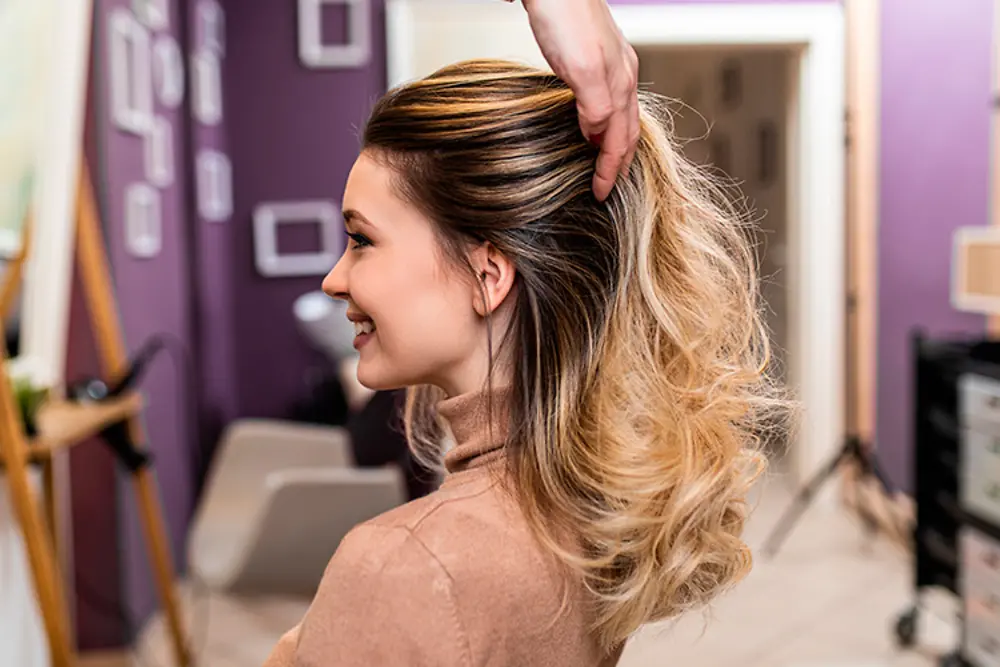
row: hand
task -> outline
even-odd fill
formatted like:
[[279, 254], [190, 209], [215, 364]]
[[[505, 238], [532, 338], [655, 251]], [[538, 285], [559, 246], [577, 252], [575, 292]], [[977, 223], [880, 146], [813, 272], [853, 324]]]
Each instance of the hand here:
[[532, 30], [544, 56], [556, 75], [566, 82], [576, 95], [581, 129], [585, 137], [600, 147], [593, 184], [595, 196], [602, 201], [610, 194], [619, 173], [628, 169], [635, 151], [640, 131], [637, 92], [638, 59], [633, 48], [625, 39], [611, 16], [606, 0], [523, 0]]

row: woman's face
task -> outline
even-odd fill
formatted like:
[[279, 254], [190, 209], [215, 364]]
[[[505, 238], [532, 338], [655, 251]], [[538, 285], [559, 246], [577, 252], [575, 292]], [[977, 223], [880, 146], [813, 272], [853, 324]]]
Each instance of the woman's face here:
[[391, 170], [363, 153], [354, 164], [346, 185], [343, 202], [345, 224], [349, 239], [344, 254], [323, 281], [323, 290], [330, 296], [348, 301], [348, 317], [356, 322], [357, 335], [353, 343], [359, 352], [358, 380], [369, 389], [384, 390], [419, 384], [434, 384], [453, 395], [467, 390], [467, 380], [479, 371], [482, 322], [474, 307], [474, 289], [471, 278], [446, 259], [430, 221], [395, 194], [391, 185]]

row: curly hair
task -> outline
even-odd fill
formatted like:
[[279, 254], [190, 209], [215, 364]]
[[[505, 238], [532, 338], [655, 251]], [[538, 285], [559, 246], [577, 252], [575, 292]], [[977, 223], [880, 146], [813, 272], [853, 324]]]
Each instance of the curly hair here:
[[[641, 135], [632, 165], [604, 203], [593, 197], [591, 185], [598, 149], [581, 136], [574, 93], [553, 73], [506, 61], [476, 60], [455, 64], [392, 90], [376, 103], [363, 135], [363, 148], [393, 169], [398, 193], [432, 220], [449, 258], [473, 271], [465, 255], [469, 242], [490, 242], [516, 266], [516, 303], [512, 326], [502, 340], [511, 360], [509, 427], [505, 475], [538, 541], [576, 573], [592, 596], [594, 632], [606, 648], [616, 647], [644, 623], [670, 618], [705, 603], [749, 573], [752, 554], [740, 537], [748, 514], [747, 491], [764, 466], [759, 437], [788, 406], [768, 374], [768, 337], [761, 315], [756, 262], [746, 219], [727, 199], [725, 189], [705, 171], [684, 159], [672, 135], [668, 100], [640, 90]], [[440, 396], [432, 387], [410, 388], [405, 419], [413, 451], [427, 466], [440, 465], [441, 444], [433, 407]]]

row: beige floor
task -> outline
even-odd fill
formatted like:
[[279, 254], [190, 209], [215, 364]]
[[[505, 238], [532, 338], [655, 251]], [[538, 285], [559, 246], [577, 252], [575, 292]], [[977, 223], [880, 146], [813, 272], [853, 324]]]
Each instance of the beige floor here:
[[[921, 619], [921, 647], [903, 653], [894, 648], [892, 628], [896, 615], [913, 601], [910, 558], [891, 545], [867, 539], [858, 525], [831, 506], [810, 509], [773, 562], [758, 556], [753, 572], [745, 582], [714, 605], [710, 619], [692, 615], [667, 628], [649, 628], [638, 635], [627, 647], [620, 667], [929, 667], [937, 663], [933, 656], [951, 649], [955, 643], [954, 600], [932, 591], [925, 599], [928, 610]], [[259, 667], [280, 635], [300, 618], [308, 601], [283, 599], [240, 600], [218, 596], [194, 596], [187, 608], [201, 667]], [[757, 550], [791, 497], [781, 477], [775, 476], [763, 486], [748, 531], [748, 542]], [[170, 665], [159, 618], [146, 629], [139, 665]], [[192, 599], [191, 591], [184, 591], [185, 599]]]

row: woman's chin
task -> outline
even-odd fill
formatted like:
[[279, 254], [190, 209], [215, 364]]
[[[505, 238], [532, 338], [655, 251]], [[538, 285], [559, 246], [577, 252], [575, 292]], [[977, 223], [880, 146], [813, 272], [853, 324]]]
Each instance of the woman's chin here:
[[357, 375], [357, 379], [360, 384], [371, 391], [388, 391], [398, 389], [406, 385], [380, 372], [376, 369], [368, 368], [363, 360], [358, 364]]

